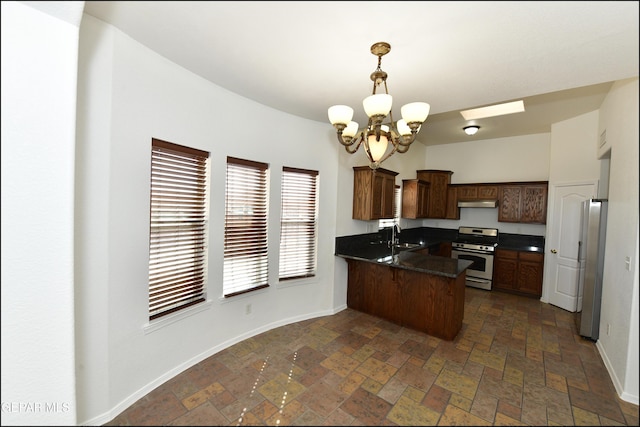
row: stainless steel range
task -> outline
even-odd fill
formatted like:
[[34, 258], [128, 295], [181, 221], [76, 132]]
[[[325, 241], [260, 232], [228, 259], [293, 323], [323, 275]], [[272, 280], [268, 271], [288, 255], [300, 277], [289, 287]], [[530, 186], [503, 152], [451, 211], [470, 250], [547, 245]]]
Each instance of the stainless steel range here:
[[492, 284], [494, 252], [498, 242], [498, 229], [474, 227], [459, 227], [456, 240], [452, 244], [452, 258], [472, 261], [474, 263], [466, 270], [466, 285], [491, 291]]

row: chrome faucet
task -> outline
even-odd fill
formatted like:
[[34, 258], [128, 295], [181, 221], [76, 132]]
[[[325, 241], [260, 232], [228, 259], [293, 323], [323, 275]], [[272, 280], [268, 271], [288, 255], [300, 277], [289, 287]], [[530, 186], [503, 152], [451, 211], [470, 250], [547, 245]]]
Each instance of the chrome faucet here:
[[394, 223], [394, 225], [392, 227], [392, 245], [395, 245], [399, 243], [399, 235], [401, 232], [401, 228], [399, 224], [400, 223]]

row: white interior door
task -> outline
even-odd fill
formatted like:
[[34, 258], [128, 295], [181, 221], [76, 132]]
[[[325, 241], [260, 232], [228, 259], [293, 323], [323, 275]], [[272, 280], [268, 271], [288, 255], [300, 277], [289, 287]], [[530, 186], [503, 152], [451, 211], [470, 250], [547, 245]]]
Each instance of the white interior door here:
[[597, 181], [592, 183], [562, 184], [554, 185], [552, 189], [553, 193], [551, 224], [547, 237], [545, 260], [548, 280], [547, 284], [549, 303], [572, 312], [577, 311], [579, 302], [580, 259], [578, 259], [581, 222], [582, 202], [590, 198], [596, 197], [597, 191]]

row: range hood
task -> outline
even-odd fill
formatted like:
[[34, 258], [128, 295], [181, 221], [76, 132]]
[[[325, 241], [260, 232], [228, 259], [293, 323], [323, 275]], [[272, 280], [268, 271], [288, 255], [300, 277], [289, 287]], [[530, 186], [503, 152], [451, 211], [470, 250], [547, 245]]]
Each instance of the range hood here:
[[495, 208], [499, 205], [497, 200], [476, 200], [474, 201], [458, 201], [457, 206], [460, 208]]

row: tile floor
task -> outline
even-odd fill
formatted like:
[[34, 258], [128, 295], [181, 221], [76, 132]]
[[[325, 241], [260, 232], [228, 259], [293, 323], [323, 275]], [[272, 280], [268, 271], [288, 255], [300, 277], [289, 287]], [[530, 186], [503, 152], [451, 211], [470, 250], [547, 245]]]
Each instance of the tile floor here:
[[107, 425], [316, 425], [639, 425], [638, 407], [619, 399], [594, 343], [576, 335], [575, 315], [537, 300], [502, 293], [466, 288], [464, 326], [454, 341], [446, 341], [349, 309], [332, 316], [317, 318], [280, 327], [241, 342], [212, 356], [175, 377], [136, 402]]

